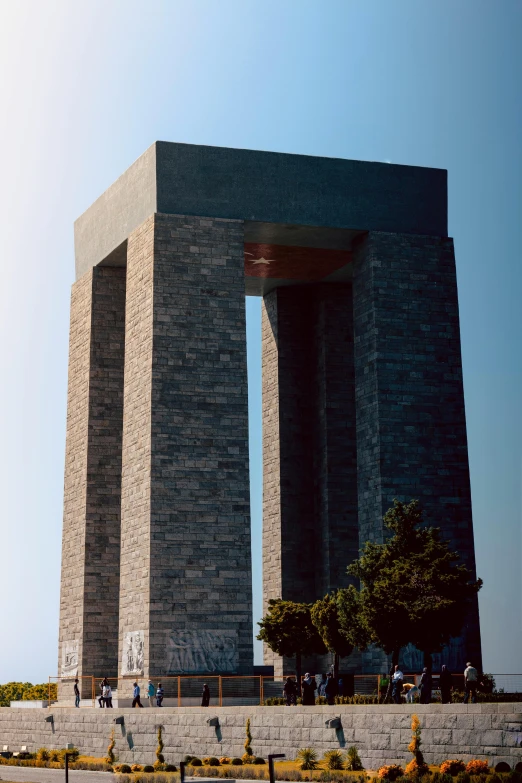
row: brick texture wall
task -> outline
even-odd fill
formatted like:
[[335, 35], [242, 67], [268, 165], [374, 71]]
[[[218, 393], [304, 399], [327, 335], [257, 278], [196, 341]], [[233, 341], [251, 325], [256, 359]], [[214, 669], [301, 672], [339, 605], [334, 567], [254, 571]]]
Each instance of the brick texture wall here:
[[64, 518], [60, 614], [59, 673], [62, 660], [62, 643], [74, 640], [79, 641], [79, 674], [116, 673], [119, 582], [121, 455], [121, 440], [123, 409], [123, 383], [125, 270], [107, 267], [95, 267], [73, 286], [71, 301], [71, 315], [66, 457], [64, 492]]
[[145, 672], [154, 675], [169, 671], [168, 641], [171, 631], [229, 630], [237, 634], [240, 670], [250, 670], [253, 662], [252, 638], [246, 350], [242, 222], [157, 214], [129, 237], [128, 250], [127, 321], [123, 458], [120, 644], [125, 631], [146, 630]]
[[[354, 305], [355, 361], [358, 462], [359, 533], [361, 545], [367, 540], [382, 541], [385, 534], [381, 518], [396, 498], [405, 501], [418, 497], [425, 510], [426, 521], [440, 528], [474, 573], [475, 563], [460, 343], [457, 289], [453, 242], [446, 238], [371, 232], [358, 242], [354, 254]], [[478, 622], [478, 606], [475, 602], [461, 640], [456, 640], [450, 651], [449, 662], [453, 670], [460, 669], [468, 657], [480, 666], [480, 636]], [[410, 650], [410, 665], [420, 665]]]
[[[263, 541], [264, 611], [269, 598], [311, 602], [330, 590], [347, 584], [346, 567], [358, 553], [352, 291], [350, 283], [278, 288], [264, 298], [262, 312], [263, 370], [263, 438], [264, 460]], [[294, 661], [282, 661], [266, 648], [264, 662], [274, 664], [277, 670], [293, 671]], [[330, 661], [319, 658], [303, 661], [315, 671], [325, 669]]]

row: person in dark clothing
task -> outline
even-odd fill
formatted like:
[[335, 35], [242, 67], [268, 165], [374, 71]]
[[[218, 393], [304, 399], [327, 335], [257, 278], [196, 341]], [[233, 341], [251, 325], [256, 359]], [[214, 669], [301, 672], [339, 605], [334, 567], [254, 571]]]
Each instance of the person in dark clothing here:
[[98, 702], [101, 709], [105, 706], [103, 691], [105, 683], [105, 679], [100, 681], [100, 694], [98, 700]]
[[338, 683], [338, 695], [342, 697], [344, 694], [344, 686], [343, 679], [341, 678], [339, 678]]
[[302, 701], [303, 705], [315, 705], [315, 690], [317, 689], [317, 685], [315, 677], [311, 677], [309, 673], [306, 673], [305, 677], [302, 683]]
[[424, 667], [421, 677], [420, 682], [420, 693], [421, 691], [420, 702], [422, 704], [428, 704], [431, 702], [432, 680], [432, 676], [427, 667]]
[[75, 704], [75, 708], [79, 708], [80, 704], [80, 691], [78, 686], [79, 680], [80, 679], [76, 678], [74, 684]]
[[439, 684], [441, 695], [441, 700], [443, 704], [451, 703], [451, 693], [453, 686], [453, 679], [451, 674], [448, 670], [446, 665], [442, 665], [441, 673], [439, 679]]
[[327, 682], [325, 688], [325, 694], [327, 701], [328, 705], [333, 705], [335, 702], [335, 698], [338, 692], [338, 688], [335, 679], [331, 673], [328, 673], [327, 678]]
[[210, 697], [210, 693], [209, 688], [207, 684], [203, 685], [201, 706], [204, 707], [208, 707], [209, 705]]
[[164, 690], [161, 683], [159, 683], [157, 688], [156, 691], [156, 699], [157, 707], [162, 707], [162, 704], [164, 696]]
[[143, 708], [143, 705], [141, 704], [140, 695], [140, 688], [137, 682], [135, 680], [134, 684], [133, 697], [132, 707], [135, 708], [136, 707]]
[[287, 677], [283, 689], [283, 694], [286, 701], [286, 706], [295, 706], [296, 703], [297, 689], [295, 681], [291, 677]]

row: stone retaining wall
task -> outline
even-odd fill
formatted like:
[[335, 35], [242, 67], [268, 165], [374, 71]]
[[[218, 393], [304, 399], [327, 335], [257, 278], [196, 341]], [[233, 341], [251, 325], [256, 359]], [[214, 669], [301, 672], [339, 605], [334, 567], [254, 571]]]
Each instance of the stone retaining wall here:
[[[115, 728], [116, 752], [121, 762], [152, 763], [155, 759], [157, 725], [162, 724], [166, 760], [178, 764], [185, 754], [241, 756], [244, 751], [245, 721], [250, 716], [253, 753], [266, 757], [270, 753], [285, 753], [288, 758], [294, 758], [299, 748], [311, 746], [321, 754], [328, 750], [356, 745], [366, 769], [375, 769], [385, 763], [404, 762], [412, 758], [407, 749], [411, 736], [411, 713], [416, 712], [421, 720], [423, 749], [427, 763], [438, 763], [448, 758], [487, 758], [493, 765], [503, 759], [512, 765], [522, 760], [522, 708], [520, 704], [448, 705], [398, 705], [374, 706], [256, 707], [132, 709], [125, 708], [112, 710], [61, 708], [34, 710], [0, 708], [0, 746], [7, 745], [12, 752], [24, 745], [32, 752], [40, 747], [59, 748], [73, 742], [84, 755], [105, 756], [112, 728]], [[342, 729], [326, 729], [325, 720], [341, 715]], [[219, 728], [208, 726], [206, 720], [215, 716], [219, 716]], [[124, 726], [114, 725], [114, 718], [124, 715]], [[52, 714], [55, 722], [45, 722], [45, 718]]]

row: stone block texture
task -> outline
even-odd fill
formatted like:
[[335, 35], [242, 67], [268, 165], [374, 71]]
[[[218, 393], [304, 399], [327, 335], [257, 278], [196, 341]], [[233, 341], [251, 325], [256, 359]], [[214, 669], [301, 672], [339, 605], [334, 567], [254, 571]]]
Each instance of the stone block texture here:
[[[441, 528], [444, 535], [474, 573], [475, 562], [460, 343], [457, 286], [453, 242], [450, 238], [371, 232], [355, 244], [353, 277], [354, 303], [355, 377], [358, 479], [358, 518], [360, 543], [384, 540], [383, 516], [396, 497], [403, 502], [417, 497], [423, 506], [427, 523]], [[445, 654], [452, 670], [461, 670], [468, 658], [480, 667], [481, 659], [478, 604], [475, 600], [461, 639], [454, 642]], [[410, 652], [409, 665], [417, 667], [422, 663]]]
[[[269, 598], [310, 602], [334, 588], [347, 585], [346, 565], [358, 555], [357, 501], [352, 293], [352, 285], [339, 283], [277, 289], [264, 298], [262, 312], [263, 372], [263, 441], [264, 445], [263, 560], [265, 611]], [[266, 648], [264, 661], [289, 671], [294, 667], [291, 661], [281, 661]], [[326, 662], [316, 659], [304, 662], [315, 670], [326, 668]]]
[[154, 676], [169, 673], [169, 639], [173, 631], [230, 631], [237, 635], [238, 671], [249, 671], [253, 663], [251, 587], [246, 348], [242, 221], [156, 214], [129, 236], [127, 254], [126, 337], [122, 477], [122, 530], [120, 612], [120, 663], [125, 632], [145, 631], [144, 674]]
[[[125, 724], [115, 729], [116, 751], [120, 763], [154, 763], [157, 743], [157, 726], [160, 718], [163, 728], [164, 754], [168, 762], [177, 764], [187, 755], [241, 757], [245, 738], [245, 722], [250, 717], [253, 752], [265, 758], [271, 753], [283, 753], [292, 760], [301, 747], [312, 747], [321, 755], [332, 749], [344, 751], [349, 745], [356, 744], [366, 770], [376, 770], [384, 764], [408, 762], [412, 757], [407, 748], [411, 738], [411, 719], [413, 710], [418, 714], [421, 724], [423, 753], [428, 764], [438, 764], [451, 757], [466, 761], [476, 758], [488, 759], [490, 766], [504, 760], [512, 767], [522, 759], [522, 751], [519, 740], [522, 730], [520, 704], [503, 704], [504, 712], [497, 714], [495, 705], [448, 705], [452, 712], [443, 710], [441, 705], [353, 705], [346, 705], [284, 708], [251, 706], [216, 707], [211, 704], [211, 709], [196, 707], [162, 708], [160, 717], [157, 709], [132, 710], [128, 708], [112, 710], [62, 708], [54, 711], [54, 725], [43, 722], [48, 710], [32, 709], [0, 708], [0, 743], [15, 752], [23, 745], [33, 752], [42, 747], [63, 749], [70, 741], [85, 755], [104, 757], [115, 717], [123, 716]], [[326, 728], [326, 720], [340, 716], [343, 729]], [[207, 718], [219, 717], [219, 731], [207, 724]]]
[[58, 672], [62, 664], [62, 648], [65, 643], [78, 642], [79, 675], [97, 672], [117, 673], [120, 539], [121, 444], [123, 412], [125, 269], [95, 267], [84, 275], [72, 288], [64, 504], [63, 547], [60, 611]]

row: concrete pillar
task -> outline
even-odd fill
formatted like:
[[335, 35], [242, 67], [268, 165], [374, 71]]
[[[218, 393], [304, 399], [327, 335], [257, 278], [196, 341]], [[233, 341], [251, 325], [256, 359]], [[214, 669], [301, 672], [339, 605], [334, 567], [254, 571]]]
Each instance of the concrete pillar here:
[[134, 673], [148, 676], [204, 672], [250, 672], [253, 664], [251, 590], [247, 388], [243, 240], [242, 221], [156, 214], [128, 237], [127, 290], [122, 491], [122, 534], [120, 611], [120, 673], [132, 677]]
[[72, 287], [66, 451], [64, 491], [64, 511], [58, 673], [63, 676], [88, 675], [115, 675], [117, 671], [120, 532], [121, 451], [123, 399], [125, 268], [94, 267]]
[[[459, 552], [471, 570], [475, 571], [473, 532], [460, 343], [457, 289], [453, 242], [449, 238], [370, 232], [357, 242], [354, 251], [354, 309], [359, 528], [361, 546], [367, 540], [381, 542], [385, 536], [381, 518], [396, 498], [406, 501], [417, 497], [424, 508], [427, 523], [440, 527], [453, 548]], [[448, 662], [453, 671], [461, 669], [468, 657], [481, 667], [478, 603], [474, 602], [462, 639], [454, 641], [442, 662]], [[422, 660], [416, 652], [410, 650], [405, 665], [412, 671], [417, 671]]]

